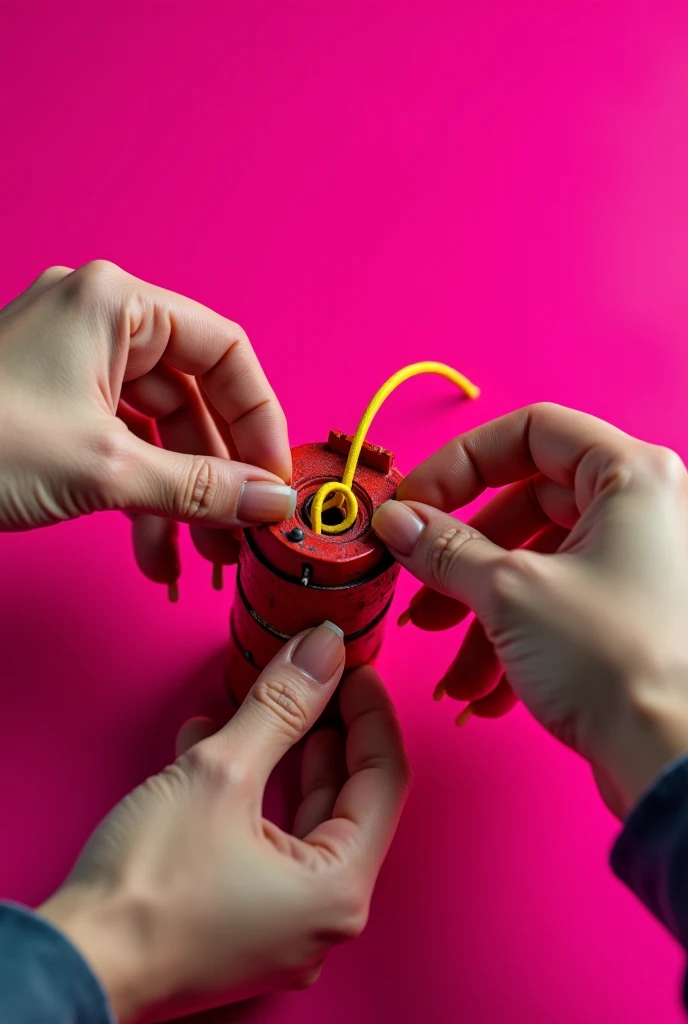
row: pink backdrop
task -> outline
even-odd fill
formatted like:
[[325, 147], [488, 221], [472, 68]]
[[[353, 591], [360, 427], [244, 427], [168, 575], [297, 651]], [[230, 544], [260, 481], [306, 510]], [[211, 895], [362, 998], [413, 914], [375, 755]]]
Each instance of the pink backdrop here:
[[[330, 427], [351, 430], [378, 383], [404, 363], [430, 357], [453, 363], [485, 389], [478, 404], [457, 406], [449, 385], [435, 378], [408, 383], [379, 415], [370, 440], [394, 448], [403, 471], [465, 427], [541, 398], [578, 406], [686, 454], [688, 204], [688, 9], [683, 2], [612, 3], [256, 2], [77, 3], [4, 1], [0, 47], [0, 302], [6, 302], [46, 266], [107, 257], [140, 276], [189, 294], [244, 324], [284, 404], [294, 444], [322, 438]], [[395, 847], [379, 883], [369, 928], [361, 941], [334, 953], [318, 986], [229, 1012], [217, 1019], [286, 1024], [303, 1020], [562, 1024], [677, 1024], [681, 956], [661, 929], [611, 876], [606, 859], [616, 828], [597, 798], [585, 767], [536, 728], [520, 708], [503, 721], [453, 729], [453, 706], [430, 702], [431, 688], [457, 645], [457, 635], [430, 636], [390, 627], [381, 665], [402, 718], [418, 780]], [[106, 515], [31, 535], [1, 537], [0, 887], [3, 895], [34, 903], [59, 883], [93, 824], [123, 793], [170, 758], [175, 730], [187, 714], [222, 709], [219, 655], [225, 640], [229, 596], [211, 591], [209, 569], [185, 543], [180, 603], [175, 607], [134, 569], [125, 518]], [[403, 577], [394, 607], [401, 612], [414, 586]]]

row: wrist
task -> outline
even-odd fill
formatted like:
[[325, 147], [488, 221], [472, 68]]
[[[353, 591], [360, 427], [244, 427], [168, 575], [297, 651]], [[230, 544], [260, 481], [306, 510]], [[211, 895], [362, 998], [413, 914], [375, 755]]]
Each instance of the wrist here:
[[121, 893], [92, 891], [86, 885], [67, 884], [36, 911], [60, 930], [80, 952], [104, 988], [114, 1013], [122, 1021], [133, 1019], [145, 1008], [167, 997], [169, 993], [167, 973], [156, 960], [151, 911], [145, 902]]
[[590, 759], [598, 783], [611, 810], [620, 818], [624, 818], [645, 793], [649, 791], [667, 766], [688, 753], [688, 677], [681, 686], [636, 681], [624, 688], [624, 697], [593, 746], [594, 752]]

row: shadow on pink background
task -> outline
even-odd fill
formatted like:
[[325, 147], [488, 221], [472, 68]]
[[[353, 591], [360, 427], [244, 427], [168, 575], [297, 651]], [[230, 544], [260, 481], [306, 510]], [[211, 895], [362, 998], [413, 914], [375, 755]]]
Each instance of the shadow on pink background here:
[[[381, 380], [407, 362], [429, 357], [452, 363], [484, 388], [479, 403], [458, 405], [439, 378], [408, 382], [379, 414], [370, 440], [394, 449], [405, 471], [459, 430], [543, 398], [589, 410], [687, 456], [685, 396], [688, 377], [688, 9], [685, 4], [372, 2], [24, 3], [3, 5], [0, 71], [0, 304], [7, 302], [45, 267], [107, 257], [141, 277], [194, 296], [245, 326], [287, 410], [293, 444], [322, 439], [331, 427], [350, 431]], [[661, 929], [610, 875], [606, 857], [617, 828], [602, 807], [584, 766], [539, 731], [520, 708], [502, 722], [475, 722], [458, 734], [450, 704], [433, 705], [431, 689], [458, 644], [456, 634], [424, 636], [390, 625], [381, 666], [399, 708], [418, 781], [379, 887], [367, 932], [358, 943], [334, 952], [318, 986], [217, 1015], [213, 1020], [268, 1024], [376, 1022], [484, 1024], [677, 1024], [681, 956]], [[0, 721], [0, 892], [35, 903], [59, 883], [93, 824], [124, 792], [171, 757], [174, 732], [187, 714], [223, 710], [220, 663], [230, 596], [211, 591], [209, 568], [185, 545], [180, 604], [173, 606], [134, 569], [125, 517], [105, 515], [43, 532], [0, 538], [0, 655], [2, 690]], [[404, 576], [394, 606], [400, 612], [414, 587]]]

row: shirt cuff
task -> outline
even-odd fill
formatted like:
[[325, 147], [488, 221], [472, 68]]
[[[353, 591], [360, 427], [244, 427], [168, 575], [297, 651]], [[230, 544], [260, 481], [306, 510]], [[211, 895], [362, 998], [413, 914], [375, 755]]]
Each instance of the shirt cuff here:
[[27, 908], [13, 903], [0, 903], [0, 1020], [20, 1024], [90, 1024], [116, 1024], [106, 995], [100, 983], [81, 954], [57, 928]]
[[618, 878], [625, 883], [678, 940], [688, 950], [688, 754], [667, 767], [650, 791], [639, 801], [626, 820], [623, 831], [614, 845], [611, 856], [611, 866]]

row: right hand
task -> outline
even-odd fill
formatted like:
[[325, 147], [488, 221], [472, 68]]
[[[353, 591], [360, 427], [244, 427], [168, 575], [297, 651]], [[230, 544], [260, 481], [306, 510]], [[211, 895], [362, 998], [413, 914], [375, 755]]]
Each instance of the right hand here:
[[[545, 403], [516, 412], [459, 436], [411, 473], [398, 488], [397, 498], [376, 511], [372, 525], [400, 563], [424, 583], [406, 615], [418, 627], [429, 630], [453, 627], [473, 611], [476, 617], [437, 691], [468, 703], [475, 716], [494, 717], [507, 711], [519, 697], [547, 729], [590, 761], [603, 798], [613, 812], [622, 817], [670, 761], [688, 750], [688, 472], [675, 452], [642, 442], [593, 417]], [[467, 525], [444, 513], [464, 506], [491, 487], [504, 487]]]

